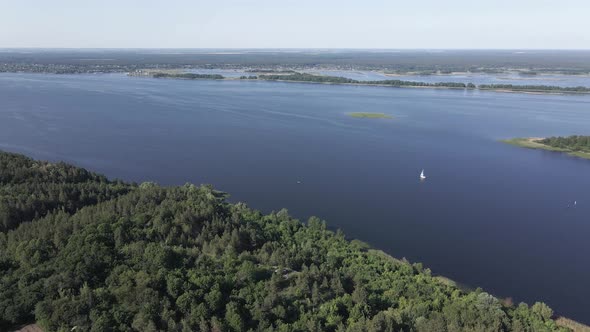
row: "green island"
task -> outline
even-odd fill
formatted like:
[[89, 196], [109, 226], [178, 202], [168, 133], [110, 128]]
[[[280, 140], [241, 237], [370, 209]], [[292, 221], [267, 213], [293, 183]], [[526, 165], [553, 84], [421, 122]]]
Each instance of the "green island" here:
[[[433, 83], [427, 82], [398, 80], [396, 79], [389, 80], [361, 81], [348, 78], [335, 76], [317, 75], [287, 71], [283, 71], [278, 74], [267, 74], [243, 76], [239, 77], [240, 80], [258, 80], [288, 82], [351, 85], [404, 87], [411, 88], [444, 88], [448, 89], [481, 90], [504, 92], [536, 93], [551, 94], [586, 94], [590, 93], [590, 88], [581, 86], [575, 87], [566, 87], [543, 85], [523, 85], [501, 84], [488, 84], [476, 85], [472, 83], [452, 82], [437, 82]], [[175, 71], [167, 72], [148, 72], [148, 75], [157, 78], [200, 79], [233, 80], [237, 78], [228, 78], [218, 74], [205, 74], [179, 73]], [[131, 76], [145, 76], [144, 72], [128, 74]]]
[[78, 330], [85, 331], [414, 331], [570, 331], [566, 326], [577, 328], [577, 323], [558, 317], [543, 303], [515, 305], [497, 298], [480, 289], [468, 290], [437, 276], [421, 264], [395, 259], [357, 240], [348, 240], [341, 231], [330, 231], [324, 222], [314, 217], [303, 223], [291, 217], [286, 210], [265, 214], [238, 203], [227, 203], [227, 195], [208, 186], [185, 185], [166, 188], [150, 182], [138, 184], [109, 180], [103, 176], [67, 164], [38, 161], [16, 154], [0, 152], [0, 214], [3, 228], [0, 234], [0, 330], [6, 331], [24, 324], [35, 324], [45, 332]]
[[309, 82], [316, 83], [347, 84], [358, 84], [361, 82], [359, 81], [343, 77], [322, 75], [316, 75], [305, 73], [293, 73], [295, 74], [283, 75], [259, 75], [258, 77], [260, 80], [277, 81]]
[[273, 73], [271, 74], [278, 73], [289, 74], [293, 73], [297, 73], [297, 72], [293, 70], [273, 69], [248, 69], [244, 71], [248, 73]]
[[372, 118], [370, 119], [381, 118], [391, 119], [394, 118], [390, 115], [382, 113], [377, 113], [359, 112], [355, 112], [353, 113], [349, 113], [348, 112], [349, 116], [356, 118]]
[[154, 78], [164, 78], [187, 79], [191, 80], [200, 79], [212, 79], [216, 80], [225, 79], [225, 77], [221, 75], [217, 74], [206, 74], [184, 73], [171, 73], [161, 72], [157, 72], [152, 74], [153, 79]]
[[573, 156], [588, 159], [590, 159], [590, 136], [584, 136], [575, 135], [567, 137], [531, 138], [515, 138], [502, 141], [512, 145], [528, 148], [548, 150], [549, 151], [563, 152]]
[[395, 80], [363, 81], [356, 80], [344, 77], [320, 75], [314, 75], [306, 73], [294, 73], [296, 74], [284, 75], [259, 75], [258, 78], [262, 80], [279, 81], [307, 82], [318, 83], [343, 84], [368, 85], [386, 86], [405, 87], [436, 87], [459, 88], [475, 88], [475, 85], [469, 84], [450, 82], [445, 82], [431, 83], [411, 81]]

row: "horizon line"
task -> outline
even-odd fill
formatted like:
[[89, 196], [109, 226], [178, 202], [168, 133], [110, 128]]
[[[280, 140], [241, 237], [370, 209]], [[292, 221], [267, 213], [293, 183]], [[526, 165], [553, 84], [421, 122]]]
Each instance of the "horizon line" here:
[[27, 47], [8, 47], [0, 46], [0, 50], [345, 50], [368, 51], [590, 51], [590, 48], [366, 48], [344, 47], [335, 47], [331, 48], [325, 47]]

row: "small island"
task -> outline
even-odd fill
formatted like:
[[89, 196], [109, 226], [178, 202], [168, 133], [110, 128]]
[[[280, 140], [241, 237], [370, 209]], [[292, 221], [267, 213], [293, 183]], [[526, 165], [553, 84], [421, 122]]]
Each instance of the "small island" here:
[[367, 118], [374, 119], [379, 118], [392, 119], [393, 117], [387, 114], [381, 113], [376, 113], [360, 112], [356, 112], [354, 113], [349, 113], [350, 116], [356, 118]]
[[185, 73], [173, 73], [161, 72], [157, 72], [152, 75], [153, 78], [163, 78], [184, 79], [193, 80], [197, 79], [201, 79], [220, 80], [225, 79], [225, 77], [219, 74], [207, 74]]
[[563, 152], [573, 156], [588, 159], [590, 159], [590, 136], [572, 135], [574, 136], [562, 137], [558, 137], [540, 138], [536, 137], [522, 138], [517, 138], [502, 140], [502, 142], [517, 146], [534, 149], [540, 149], [558, 152]]

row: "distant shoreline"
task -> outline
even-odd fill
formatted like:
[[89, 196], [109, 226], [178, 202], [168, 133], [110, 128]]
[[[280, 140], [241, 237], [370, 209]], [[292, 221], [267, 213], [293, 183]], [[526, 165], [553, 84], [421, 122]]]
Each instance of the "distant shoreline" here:
[[[541, 85], [535, 87], [547, 87], [547, 89], [531, 88], [515, 85], [512, 87], [491, 87], [487, 84], [469, 86], [471, 83], [466, 84], [462, 82], [435, 82], [407, 81], [408, 82], [415, 82], [417, 85], [403, 85], [387, 84], [363, 83], [363, 81], [351, 82], [324, 82], [314, 81], [279, 79], [272, 79], [229, 77], [222, 77], [213, 78], [199, 77], [195, 78], [179, 77], [173, 77], [182, 73], [179, 69], [149, 70], [142, 71], [116, 72], [132, 77], [187, 80], [250, 81], [268, 81], [290, 83], [320, 84], [329, 85], [370, 86], [379, 87], [402, 88], [450, 89], [451, 90], [476, 91], [486, 91], [504, 93], [518, 93], [536, 95], [590, 95], [590, 87], [581, 87], [587, 90], [575, 90], [576, 87], [557, 87]], [[83, 72], [77, 73], [63, 73], [41, 72], [19, 71], [14, 72], [4, 71], [0, 71], [0, 74], [7, 73], [53, 74], [58, 75], [97, 74], [108, 74], [112, 72], [101, 72], [87, 73]], [[452, 76], [458, 73], [452, 73], [450, 74], [433, 74], [427, 76]], [[450, 83], [465, 84], [465, 86], [444, 86]], [[166, 77], [153, 77], [157, 73], [167, 73]], [[388, 74], [383, 75], [392, 77], [403, 76], [403, 74]], [[288, 76], [289, 72], [280, 72], [275, 74]], [[195, 74], [198, 75], [207, 76], [207, 74]], [[261, 77], [269, 73], [262, 73]], [[540, 76], [549, 74], [537, 74]], [[560, 88], [553, 90], [549, 88]], [[253, 71], [252, 74], [258, 74]]]
[[[462, 90], [475, 91], [485, 91], [505, 93], [518, 93], [540, 95], [590, 95], [590, 91], [563, 91], [523, 90], [515, 89], [513, 90], [509, 89], [477, 88], [441, 86], [412, 86], [404, 85], [398, 86], [383, 84], [346, 83], [328, 82], [295, 81], [293, 80], [257, 80], [260, 81], [268, 81], [275, 82], [296, 83], [318, 84], [331, 85], [338, 85], [361, 86], [385, 87], [396, 88], [407, 88], [430, 89]], [[220, 80], [241, 80], [238, 78], [226, 78]]]
[[[370, 86], [400, 88], [415, 88], [444, 89], [480, 91], [487, 91], [507, 93], [517, 93], [545, 95], [590, 95], [590, 88], [584, 88], [587, 90], [575, 90], [576, 87], [567, 87], [535, 86], [525, 87], [517, 85], [496, 87], [484, 84], [478, 86], [471, 83], [445, 82], [435, 82], [437, 83], [414, 81], [405, 81], [393, 80], [403, 84], [387, 84], [388, 80], [380, 81], [370, 81], [366, 82], [347, 79], [353, 82], [339, 81], [322, 81], [291, 79], [280, 79], [281, 76], [288, 78], [291, 73], [281, 73], [272, 78], [265, 78], [264, 75], [256, 75], [249, 77], [226, 77], [219, 75], [182, 73], [177, 70], [161, 71], [131, 72], [127, 76], [158, 78], [192, 80], [217, 80], [240, 81], [264, 81], [292, 83], [361, 86]], [[313, 75], [319, 78], [334, 79], [341, 79], [345, 80], [348, 78], [320, 75]], [[414, 85], [406, 83], [416, 83]], [[464, 85], [462, 86], [452, 86], [454, 85]]]
[[544, 139], [539, 137], [525, 137], [523, 138], [516, 138], [501, 140], [501, 142], [516, 146], [532, 149], [537, 149], [549, 151], [556, 152], [566, 153], [568, 155], [581, 158], [590, 160], [590, 153], [575, 151], [568, 149], [557, 148], [540, 143], [537, 141]]

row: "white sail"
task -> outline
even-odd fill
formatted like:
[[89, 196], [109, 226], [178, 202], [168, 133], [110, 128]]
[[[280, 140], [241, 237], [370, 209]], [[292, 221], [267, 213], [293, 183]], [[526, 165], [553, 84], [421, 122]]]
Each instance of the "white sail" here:
[[427, 177], [424, 175], [424, 171], [423, 169], [420, 175], [420, 179], [424, 179]]

